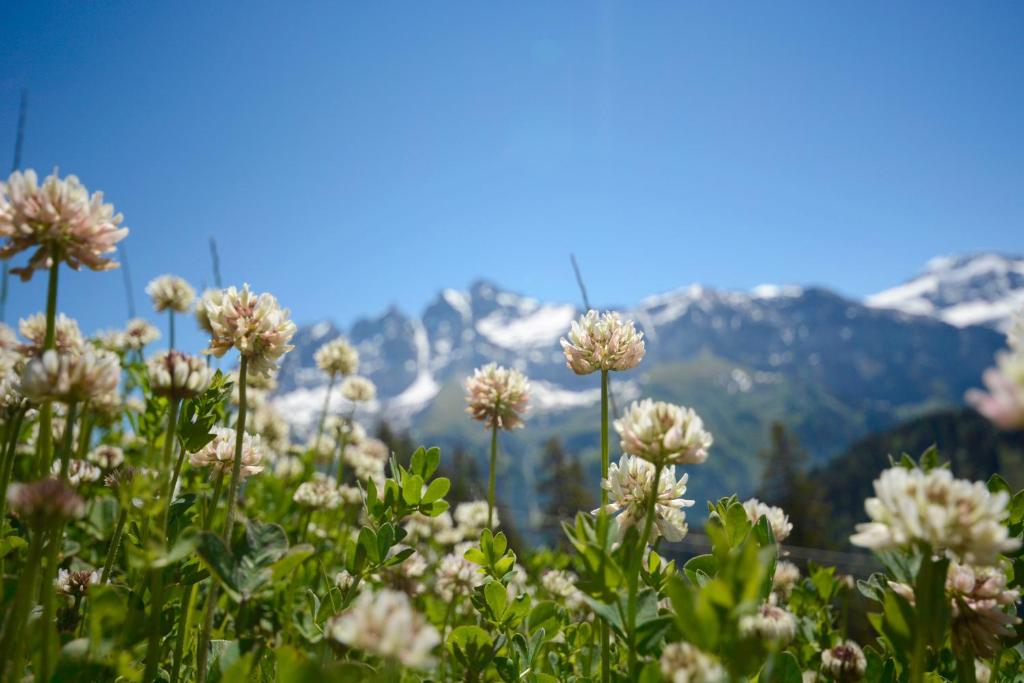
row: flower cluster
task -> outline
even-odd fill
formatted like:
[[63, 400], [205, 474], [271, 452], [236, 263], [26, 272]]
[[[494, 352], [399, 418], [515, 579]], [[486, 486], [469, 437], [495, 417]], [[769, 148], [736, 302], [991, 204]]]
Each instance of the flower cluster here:
[[694, 646], [685, 642], [675, 642], [667, 645], [662, 652], [659, 664], [663, 678], [670, 683], [716, 683], [727, 680], [725, 671], [713, 657], [704, 653]]
[[[214, 432], [215, 436], [209, 443], [200, 450], [189, 457], [191, 465], [197, 467], [209, 467], [221, 472], [230, 472], [233, 466], [236, 442], [236, 433], [234, 429], [226, 428], [216, 428]], [[242, 443], [240, 476], [245, 477], [260, 473], [264, 468], [261, 463], [263, 458], [261, 448], [260, 437], [244, 432]]]
[[208, 300], [203, 304], [212, 330], [212, 335], [207, 352], [219, 358], [234, 347], [249, 362], [249, 371], [257, 375], [267, 375], [275, 371], [277, 361], [294, 347], [289, 343], [296, 330], [296, 326], [289, 318], [289, 310], [281, 308], [273, 295], [266, 293], [255, 295], [246, 284], [241, 290], [231, 287], [224, 290], [218, 301]]
[[86, 347], [81, 352], [75, 351], [60, 352], [50, 349], [27, 363], [21, 377], [21, 389], [26, 397], [39, 402], [50, 400], [71, 403], [86, 401], [98, 398], [115, 390], [120, 379], [121, 371], [120, 362], [116, 355], [108, 351]]
[[[609, 493], [610, 503], [604, 507], [604, 511], [617, 516], [620, 541], [630, 527], [642, 528], [654, 485], [655, 466], [648, 461], [629, 455], [622, 457], [619, 462], [610, 465], [607, 479], [603, 480], [602, 485]], [[694, 505], [694, 501], [684, 499], [688, 474], [683, 474], [677, 481], [674, 466], [662, 469], [655, 493], [655, 515], [648, 541], [651, 545], [660, 535], [670, 542], [679, 542], [688, 532], [683, 509]]]
[[210, 384], [213, 372], [203, 360], [177, 351], [172, 350], [157, 354], [148, 360], [147, 367], [150, 386], [155, 395], [178, 399], [192, 398], [206, 390]]
[[579, 375], [589, 374], [598, 371], [622, 371], [634, 368], [641, 362], [645, 354], [645, 347], [642, 333], [637, 332], [632, 321], [623, 321], [616, 312], [606, 312], [600, 316], [596, 310], [590, 310], [577, 321], [573, 321], [568, 337], [560, 340], [569, 368]]
[[790, 535], [793, 526], [785, 512], [779, 507], [767, 505], [755, 498], [751, 498], [742, 504], [752, 524], [756, 524], [761, 517], [766, 517], [774, 535], [776, 542], [781, 543]]
[[671, 464], [698, 464], [705, 461], [713, 441], [711, 434], [705, 430], [701, 418], [690, 408], [645, 399], [631, 404], [626, 410], [622, 418], [615, 421], [614, 426], [621, 438], [620, 447], [624, 453], [634, 455], [654, 463]]
[[529, 397], [529, 382], [523, 374], [516, 370], [499, 366], [495, 363], [490, 363], [475, 370], [472, 376], [466, 379], [464, 384], [466, 392], [467, 412], [476, 420], [484, 422], [487, 427], [508, 430], [523, 426], [523, 415], [526, 411]]
[[90, 194], [74, 174], [62, 179], [54, 172], [39, 185], [35, 171], [13, 172], [6, 183], [0, 183], [0, 238], [5, 240], [0, 250], [0, 258], [7, 259], [20, 252], [35, 248], [25, 267], [11, 270], [25, 280], [30, 279], [35, 270], [48, 269], [63, 261], [76, 270], [83, 265], [92, 270], [108, 270], [118, 265], [105, 255], [115, 252], [115, 245], [128, 234], [128, 229], [119, 227], [123, 216], [115, 213], [112, 205], [104, 203], [102, 192]]
[[321, 371], [330, 376], [341, 375], [351, 375], [357, 372], [359, 367], [359, 355], [355, 348], [344, 338], [338, 337], [322, 345], [314, 355], [314, 360]]
[[155, 311], [159, 312], [168, 311], [182, 313], [187, 312], [195, 299], [195, 290], [182, 278], [172, 275], [162, 275], [151, 281], [146, 288], [146, 292], [152, 299]]
[[916, 543], [923, 543], [937, 553], [948, 551], [963, 562], [979, 565], [994, 565], [1001, 554], [1015, 550], [1020, 546], [1020, 540], [1011, 538], [1004, 523], [1008, 515], [1009, 496], [1001, 491], [993, 493], [982, 483], [956, 479], [948, 469], [937, 468], [927, 471], [917, 468], [894, 467], [884, 471], [874, 483], [875, 496], [865, 501], [865, 510], [872, 521], [857, 525], [857, 533], [850, 538], [853, 544], [877, 550], [884, 550], [907, 547]]
[[372, 653], [387, 660], [393, 660], [413, 669], [426, 669], [433, 663], [432, 651], [441, 641], [440, 634], [410, 605], [408, 597], [403, 593], [386, 589], [374, 592], [368, 591], [359, 594], [349, 609], [328, 624], [328, 634], [334, 640], [348, 646]]

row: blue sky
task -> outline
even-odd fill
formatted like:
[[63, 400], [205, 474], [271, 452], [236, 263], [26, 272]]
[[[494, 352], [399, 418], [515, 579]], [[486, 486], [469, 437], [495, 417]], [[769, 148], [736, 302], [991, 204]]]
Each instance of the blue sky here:
[[[133, 232], [126, 241], [139, 309], [149, 308], [141, 290], [152, 276], [173, 271], [200, 285], [211, 281], [207, 239], [217, 235], [225, 280], [274, 292], [301, 323], [328, 317], [343, 323], [393, 304], [415, 313], [442, 287], [463, 287], [480, 276], [536, 297], [577, 300], [567, 255], [577, 253], [596, 303], [624, 303], [693, 282], [743, 289], [765, 282], [822, 283], [857, 297], [908, 278], [935, 254], [990, 248], [1018, 252], [1024, 232], [1024, 3], [650, 3], [582, 2], [494, 3], [244, 3], [14, 2], [0, 4], [0, 154], [11, 153], [20, 88], [31, 89], [23, 166], [76, 174], [115, 203]], [[66, 276], [59, 303], [89, 331], [121, 322], [126, 312], [120, 272]], [[42, 308], [44, 281], [12, 283], [7, 320]]]

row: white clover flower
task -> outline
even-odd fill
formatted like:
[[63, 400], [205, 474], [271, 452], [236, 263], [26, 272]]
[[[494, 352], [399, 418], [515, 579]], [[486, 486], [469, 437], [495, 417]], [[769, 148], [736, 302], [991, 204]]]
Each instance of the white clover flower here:
[[211, 289], [206, 289], [200, 296], [196, 302], [195, 309], [196, 320], [199, 327], [204, 331], [212, 335], [213, 330], [207, 310], [207, 305], [220, 306], [223, 296], [223, 290], [213, 288]]
[[20, 345], [18, 341], [17, 336], [12, 328], [8, 325], [0, 321], [0, 351], [14, 352], [18, 351]]
[[126, 333], [120, 330], [102, 330], [94, 335], [89, 341], [98, 348], [118, 353], [124, 353], [128, 348], [128, 341]]
[[[604, 507], [605, 512], [616, 516], [619, 529], [618, 538], [619, 543], [629, 528], [635, 526], [641, 533], [645, 520], [654, 482], [655, 464], [637, 457], [626, 455], [619, 462], [610, 464], [607, 479], [602, 480], [602, 487], [609, 492], [610, 503]], [[652, 544], [662, 535], [670, 542], [678, 542], [684, 538], [688, 530], [683, 509], [694, 505], [694, 501], [681, 498], [685, 494], [688, 475], [684, 474], [677, 480], [674, 467], [670, 466], [662, 470], [657, 488], [654, 521], [647, 543]]]
[[744, 510], [752, 524], [756, 524], [762, 516], [767, 518], [768, 522], [771, 527], [777, 543], [782, 543], [791, 533], [793, 526], [785, 512], [779, 507], [767, 505], [755, 498], [751, 498], [743, 503]]
[[183, 313], [189, 310], [196, 296], [195, 290], [183, 278], [172, 275], [162, 275], [152, 280], [147, 286], [145, 291], [152, 299], [155, 311], [160, 312], [167, 310], [174, 312]]
[[773, 578], [773, 594], [784, 600], [790, 596], [794, 587], [800, 579], [801, 576], [799, 568], [793, 563], [788, 561], [781, 560], [777, 562]]
[[8, 503], [13, 514], [37, 531], [50, 528], [54, 523], [83, 517], [85, 510], [85, 502], [68, 483], [52, 476], [29, 483], [12, 483], [8, 490]]
[[319, 369], [328, 375], [351, 375], [357, 372], [359, 367], [359, 355], [355, 348], [344, 338], [338, 337], [321, 345], [314, 355], [314, 359]]
[[286, 455], [279, 458], [275, 461], [273, 470], [276, 477], [280, 479], [287, 480], [296, 479], [304, 474], [305, 467], [301, 459], [295, 456]]
[[850, 538], [853, 544], [879, 551], [905, 547], [918, 543], [924, 543], [937, 553], [948, 551], [965, 563], [989, 566], [997, 562], [1000, 554], [1016, 550], [1020, 545], [1020, 540], [1011, 538], [1004, 523], [1008, 516], [1009, 495], [1002, 491], [991, 494], [984, 483], [955, 479], [948, 469], [938, 468], [925, 472], [917, 468], [894, 467], [883, 471], [874, 484], [875, 496], [865, 501], [865, 508], [871, 521], [857, 525], [857, 533]]
[[58, 570], [58, 574], [54, 581], [54, 585], [59, 593], [79, 597], [84, 596], [90, 586], [98, 584], [100, 580], [100, 573], [96, 571], [81, 570], [79, 571], [71, 571], [62, 568]]
[[412, 607], [407, 596], [401, 592], [384, 589], [376, 592], [366, 591], [358, 596], [348, 610], [329, 622], [327, 631], [331, 638], [349, 647], [367, 652], [385, 659], [395, 660], [407, 667], [415, 669], [426, 669], [433, 665], [432, 651], [442, 640], [437, 630]]
[[1000, 428], [1010, 430], [1024, 427], [1024, 349], [1016, 348], [1013, 352], [996, 354], [996, 367], [985, 370], [982, 379], [989, 393], [978, 389], [972, 389], [966, 392], [965, 399], [968, 404]]
[[204, 392], [209, 387], [214, 373], [203, 360], [174, 350], [159, 353], [147, 360], [147, 369], [150, 387], [154, 395], [180, 399], [192, 398]]
[[[26, 356], [38, 356], [43, 352], [47, 325], [45, 313], [38, 313], [19, 320], [19, 333], [26, 341], [18, 349]], [[58, 351], [81, 351], [85, 344], [77, 321], [60, 312], [54, 319], [54, 348]]]
[[116, 268], [118, 264], [104, 255], [114, 252], [116, 243], [127, 235], [128, 229], [119, 227], [123, 216], [114, 213], [113, 205], [103, 203], [103, 195], [100, 191], [91, 195], [74, 174], [60, 180], [56, 171], [39, 184], [34, 170], [14, 171], [6, 183], [0, 183], [0, 239], [4, 240], [0, 253], [0, 259], [7, 259], [24, 250], [35, 248], [25, 268], [11, 269], [24, 280], [29, 280], [35, 270], [45, 270], [55, 266], [55, 262], [64, 262], [77, 271], [82, 265], [92, 270], [100, 271]]
[[300, 484], [293, 496], [293, 501], [302, 506], [314, 509], [324, 509], [333, 510], [341, 505], [342, 499], [338, 491], [337, 485], [333, 478], [318, 478]]
[[714, 438], [704, 428], [702, 420], [692, 409], [646, 399], [630, 404], [622, 418], [614, 421], [614, 427], [621, 437], [620, 446], [623, 452], [655, 463], [687, 465], [703, 463], [706, 459]]
[[280, 452], [287, 450], [290, 444], [290, 427], [281, 415], [269, 404], [254, 406], [249, 416], [248, 427], [254, 433], [260, 435], [264, 443], [269, 449]]
[[543, 588], [553, 596], [564, 600], [566, 607], [572, 610], [579, 610], [586, 606], [586, 602], [581, 591], [576, 586], [577, 577], [574, 573], [564, 570], [548, 570], [541, 575], [540, 581]]
[[478, 572], [478, 567], [460, 555], [448, 554], [441, 559], [436, 576], [436, 589], [439, 596], [446, 602], [451, 602], [457, 598], [470, 595], [475, 587], [482, 585], [484, 577]]
[[[462, 539], [477, 539], [484, 529], [488, 527], [488, 505], [486, 501], [473, 501], [457, 504], [454, 513], [454, 519]], [[492, 528], [497, 529], [499, 525], [497, 512], [495, 509]]]
[[126, 348], [133, 350], [141, 350], [147, 345], [159, 339], [161, 334], [158, 329], [147, 321], [141, 318], [134, 318], [129, 320], [124, 331]]
[[118, 446], [107, 444], [101, 444], [87, 453], [87, 460], [92, 463], [105, 470], [110, 470], [119, 467], [125, 461], [123, 450]]
[[663, 678], [670, 683], [718, 683], [726, 680], [725, 671], [713, 657], [703, 652], [691, 644], [684, 642], [676, 642], [665, 645], [659, 663]]
[[355, 506], [363, 504], [363, 492], [357, 487], [346, 484], [341, 484], [336, 488], [343, 504]]
[[111, 352], [87, 347], [80, 352], [73, 351], [61, 352], [50, 350], [43, 352], [41, 356], [31, 359], [26, 365], [21, 376], [21, 390], [26, 397], [37, 402], [51, 400], [67, 403], [86, 401], [97, 398], [116, 390], [121, 374], [120, 360]]
[[1014, 626], [1022, 622], [1017, 616], [1016, 604], [1020, 598], [1019, 590], [1007, 588], [1007, 574], [999, 567], [973, 567], [954, 563], [950, 564], [947, 576], [946, 589], [952, 604], [952, 641], [955, 652], [971, 652], [978, 657], [991, 658], [1002, 650], [1000, 638], [1012, 638], [1015, 634]]
[[407, 533], [405, 540], [410, 543], [415, 543], [421, 541], [439, 540], [437, 537], [453, 530], [454, 526], [453, 517], [446, 511], [439, 515], [432, 517], [419, 512], [415, 512], [407, 518], [404, 527]]
[[360, 445], [367, 437], [365, 429], [362, 425], [348, 418], [334, 415], [329, 415], [325, 418], [324, 427], [325, 433], [334, 435], [336, 440], [343, 443], [347, 446], [351, 446]]
[[256, 375], [267, 375], [275, 370], [277, 361], [294, 347], [289, 343], [296, 330], [296, 326], [289, 318], [289, 311], [280, 307], [275, 297], [267, 293], [254, 295], [245, 284], [241, 290], [231, 287], [224, 290], [220, 301], [206, 301], [205, 308], [213, 331], [207, 353], [220, 357], [233, 347], [248, 360], [250, 371]]
[[335, 585], [344, 592], [347, 592], [355, 583], [355, 577], [346, 570], [340, 570], [335, 576]]
[[475, 370], [472, 376], [465, 380], [464, 385], [466, 392], [467, 412], [476, 420], [484, 422], [488, 428], [497, 427], [508, 431], [523, 426], [523, 414], [527, 411], [530, 385], [526, 377], [517, 370], [499, 366], [495, 363], [490, 363]]
[[616, 312], [606, 312], [600, 316], [596, 310], [590, 310], [577, 321], [572, 322], [568, 338], [560, 340], [569, 368], [579, 375], [584, 375], [599, 371], [622, 371], [632, 369], [640, 363], [646, 353], [642, 333], [637, 332], [632, 321], [622, 321]]
[[[91, 483], [99, 480], [102, 474], [101, 470], [97, 466], [86, 460], [76, 459], [69, 460], [68, 477], [68, 481], [72, 486], [77, 487], [84, 483]], [[51, 472], [53, 476], [59, 476], [61, 468], [61, 464], [60, 460], [56, 460], [52, 463]]]
[[304, 450], [309, 453], [318, 461], [327, 461], [331, 459], [337, 449], [337, 444], [334, 439], [330, 434], [324, 434], [318, 435], [314, 432], [306, 441], [304, 445]]
[[745, 616], [740, 619], [739, 628], [741, 635], [747, 638], [755, 638], [776, 643], [781, 647], [785, 647], [796, 635], [796, 621], [793, 615], [780, 607], [765, 603], [755, 614]]
[[351, 466], [357, 478], [361, 481], [372, 479], [379, 484], [384, 478], [384, 472], [390, 453], [389, 449], [382, 441], [375, 439], [367, 439], [360, 443], [346, 446], [343, 453], [344, 461]]
[[823, 672], [833, 680], [845, 683], [851, 683], [862, 680], [865, 674], [867, 663], [865, 655], [857, 643], [851, 640], [847, 640], [831, 648], [824, 650], [821, 656]]
[[[236, 437], [235, 429], [219, 427], [214, 429], [215, 438], [199, 451], [190, 456], [190, 465], [197, 467], [211, 467], [222, 472], [230, 472], [233, 466]], [[240, 477], [247, 477], [261, 472], [264, 468], [261, 463], [262, 457], [260, 437], [243, 432]]]
[[349, 376], [342, 382], [341, 389], [342, 396], [353, 403], [363, 403], [373, 401], [376, 397], [376, 387], [372, 381], [364, 377], [358, 376]]

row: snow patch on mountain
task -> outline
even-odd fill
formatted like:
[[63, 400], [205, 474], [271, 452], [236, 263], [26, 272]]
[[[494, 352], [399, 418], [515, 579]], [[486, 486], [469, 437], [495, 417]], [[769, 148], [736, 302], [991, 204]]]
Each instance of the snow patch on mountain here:
[[924, 272], [909, 281], [866, 298], [865, 304], [873, 308], [896, 310], [911, 315], [931, 316], [958, 327], [973, 325], [984, 325], [1004, 331], [1008, 328], [1012, 315], [1024, 306], [1024, 259], [991, 252], [976, 254], [938, 257], [929, 261]]
[[506, 349], [519, 350], [551, 345], [566, 333], [576, 314], [576, 308], [570, 305], [544, 305], [536, 307], [532, 312], [517, 317], [501, 309], [478, 321], [476, 327], [477, 331], [493, 344]]

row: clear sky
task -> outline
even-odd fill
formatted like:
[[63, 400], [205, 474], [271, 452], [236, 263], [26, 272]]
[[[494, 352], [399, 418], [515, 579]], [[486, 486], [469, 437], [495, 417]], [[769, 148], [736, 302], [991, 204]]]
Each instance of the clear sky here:
[[[480, 276], [538, 298], [577, 300], [567, 254], [576, 252], [596, 303], [624, 303], [694, 282], [743, 290], [763, 282], [820, 283], [856, 297], [900, 282], [935, 254], [990, 248], [1020, 252], [1024, 216], [1024, 2], [945, 3], [323, 2], [39, 2], [0, 2], [0, 163], [13, 149], [19, 91], [31, 90], [22, 166], [73, 173], [114, 202], [132, 231], [126, 242], [139, 309], [149, 309], [141, 289], [152, 276], [173, 271], [199, 286], [212, 280], [207, 239], [217, 235], [225, 280], [274, 292], [301, 323], [328, 317], [344, 324], [393, 304], [415, 313], [442, 287], [464, 287]], [[65, 278], [59, 303], [89, 331], [120, 322], [126, 313], [120, 274], [116, 271]], [[12, 282], [7, 319], [42, 308], [44, 277], [27, 286]]]

